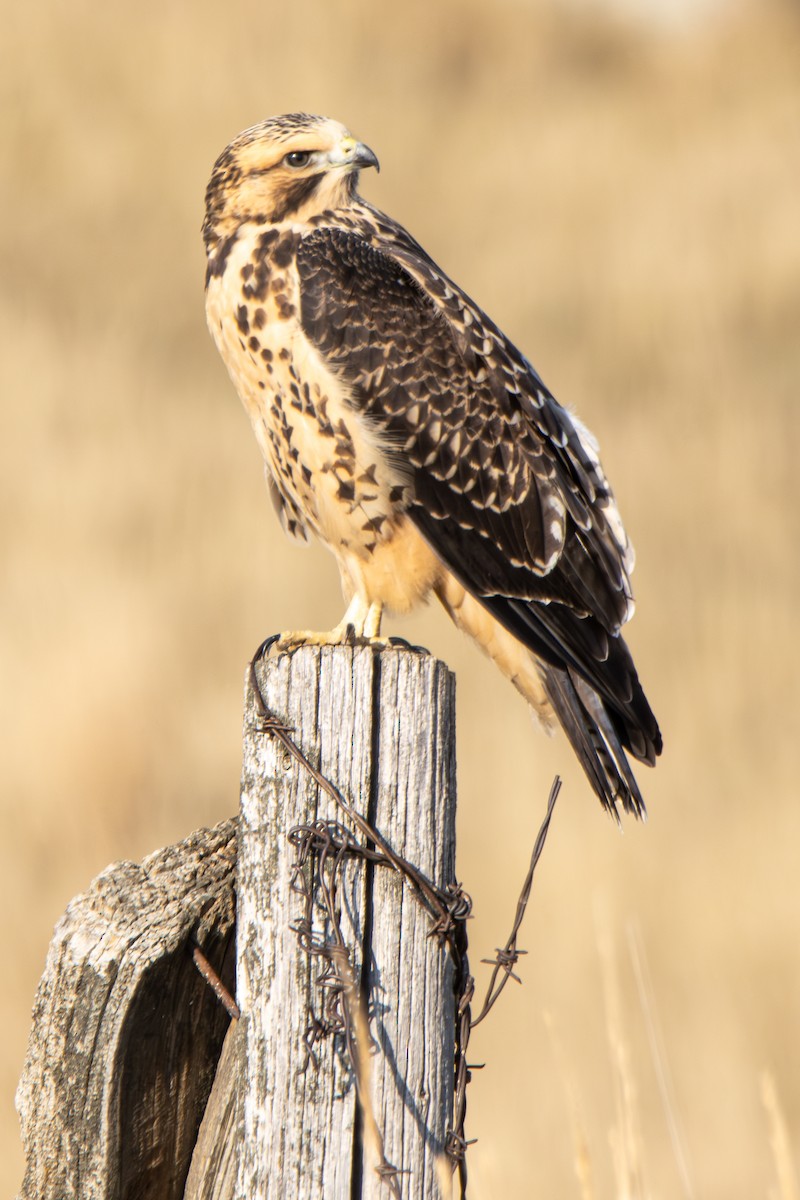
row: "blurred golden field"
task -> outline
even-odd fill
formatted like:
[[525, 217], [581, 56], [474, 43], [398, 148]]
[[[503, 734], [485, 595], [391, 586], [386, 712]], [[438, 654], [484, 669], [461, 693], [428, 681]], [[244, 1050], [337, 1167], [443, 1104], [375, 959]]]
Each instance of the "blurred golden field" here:
[[[519, 698], [433, 609], [388, 629], [427, 645], [458, 671], [460, 754], [459, 875], [473, 896], [472, 965], [503, 942], [554, 772], [566, 779], [522, 934], [521, 977], [474, 1036], [468, 1131], [473, 1199], [537, 1196], [774, 1196], [780, 1193], [761, 1076], [772, 1073], [796, 1171], [800, 1166], [800, 801], [797, 789], [800, 545], [796, 472], [800, 419], [800, 9], [777, 1], [718, 9], [693, 25], [667, 26], [584, 6], [519, 0], [413, 0], [391, 7], [359, 0], [113, 5], [43, 1], [7, 10], [2, 45], [0, 489], [3, 776], [0, 1188], [11, 1195], [22, 1169], [13, 1097], [50, 930], [69, 899], [112, 859], [137, 858], [237, 808], [243, 666], [262, 636], [285, 627], [330, 627], [342, 615], [335, 568], [323, 549], [300, 550], [283, 539], [265, 492], [257, 447], [204, 326], [200, 229], [204, 184], [216, 155], [238, 130], [269, 114], [303, 108], [338, 117], [378, 152], [384, 171], [364, 177], [363, 192], [402, 221], [531, 357], [550, 387], [595, 430], [639, 559], [631, 646], [666, 738], [657, 771], [639, 770], [651, 819], [620, 834], [602, 813], [563, 739], [537, 735]], [[632, 929], [645, 949], [673, 1094], [666, 1113], [628, 949]], [[615, 1063], [623, 1051], [637, 1129], [626, 1183]], [[682, 1128], [688, 1188], [670, 1134], [670, 1115]], [[609, 955], [614, 951], [618, 994], [608, 1013]]]

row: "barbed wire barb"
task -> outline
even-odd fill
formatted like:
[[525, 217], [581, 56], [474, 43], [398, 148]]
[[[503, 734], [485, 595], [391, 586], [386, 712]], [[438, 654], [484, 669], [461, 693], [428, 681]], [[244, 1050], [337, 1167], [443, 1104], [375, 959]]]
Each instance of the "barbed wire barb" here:
[[[258, 729], [277, 740], [362, 835], [363, 843], [340, 822], [319, 820], [292, 828], [287, 835], [296, 853], [289, 887], [303, 902], [303, 915], [289, 925], [304, 953], [323, 962], [315, 983], [321, 996], [321, 1012], [309, 1008], [309, 1021], [304, 1040], [307, 1058], [300, 1070], [319, 1066], [317, 1043], [334, 1034], [343, 1035], [361, 1112], [364, 1139], [377, 1163], [375, 1171], [398, 1199], [400, 1171], [385, 1159], [383, 1139], [372, 1109], [369, 1056], [372, 1044], [368, 1017], [337, 912], [338, 881], [348, 856], [397, 871], [430, 916], [429, 935], [448, 942], [455, 966], [456, 1028], [453, 1127], [447, 1134], [444, 1150], [452, 1172], [458, 1171], [461, 1200], [467, 1200], [466, 1150], [476, 1139], [465, 1138], [466, 1094], [472, 1071], [484, 1064], [468, 1064], [466, 1055], [471, 1031], [489, 1014], [510, 977], [521, 983], [513, 969], [524, 951], [517, 949], [517, 937], [530, 897], [534, 874], [543, 850], [562, 780], [556, 776], [549, 794], [546, 813], [535, 842], [508, 939], [492, 959], [482, 960], [493, 968], [478, 1018], [470, 1017], [476, 982], [469, 970], [467, 927], [473, 903], [458, 881], [441, 889], [387, 843], [378, 829], [352, 807], [335, 785], [312, 764], [292, 736], [296, 731], [269, 711], [261, 691], [255, 665], [276, 639], [271, 637], [260, 646], [249, 665]], [[314, 905], [321, 906], [327, 932], [314, 929]]]

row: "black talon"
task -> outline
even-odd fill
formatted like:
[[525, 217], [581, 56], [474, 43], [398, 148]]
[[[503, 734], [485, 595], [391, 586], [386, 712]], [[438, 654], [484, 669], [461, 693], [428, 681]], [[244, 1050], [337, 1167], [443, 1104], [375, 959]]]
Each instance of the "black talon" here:
[[393, 636], [388, 639], [388, 644], [394, 648], [403, 649], [422, 655], [427, 655], [430, 653], [427, 648], [419, 645], [413, 644], [400, 637]]
[[251, 658], [251, 667], [258, 661], [262, 661], [266, 656], [269, 650], [280, 638], [281, 634], [273, 634], [264, 639]]

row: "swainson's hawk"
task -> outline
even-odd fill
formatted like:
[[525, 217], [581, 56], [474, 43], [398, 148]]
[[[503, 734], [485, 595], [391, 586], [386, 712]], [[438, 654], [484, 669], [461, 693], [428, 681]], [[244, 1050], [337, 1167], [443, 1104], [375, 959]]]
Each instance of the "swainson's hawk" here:
[[382, 610], [403, 613], [434, 592], [458, 627], [478, 642], [547, 724], [555, 712], [604, 806], [643, 813], [643, 801], [624, 752], [652, 766], [662, 740], [620, 630], [633, 611], [630, 575], [634, 558], [590, 432], [554, 399], [531, 364], [399, 224], [363, 200], [357, 191], [359, 169], [379, 165], [375, 154], [334, 120], [292, 113], [267, 120], [239, 134], [216, 162], [206, 194], [207, 312], [210, 329], [250, 418], [267, 464], [272, 494], [285, 529], [302, 540], [315, 533], [337, 558], [348, 609], [333, 633], [286, 635], [287, 643], [379, 636]]

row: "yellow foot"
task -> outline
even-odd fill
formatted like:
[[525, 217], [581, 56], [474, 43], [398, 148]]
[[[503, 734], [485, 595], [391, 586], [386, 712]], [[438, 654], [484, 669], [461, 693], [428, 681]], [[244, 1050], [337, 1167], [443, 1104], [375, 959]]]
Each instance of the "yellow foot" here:
[[369, 602], [357, 594], [351, 601], [341, 622], [331, 632], [295, 631], [282, 633], [274, 645], [277, 650], [291, 650], [303, 645], [321, 645], [362, 644], [367, 643], [378, 648], [384, 648], [390, 644], [379, 636], [383, 606], [380, 602]]
[[429, 653], [424, 647], [413, 645], [399, 637], [369, 637], [356, 635], [353, 625], [349, 625], [343, 630], [339, 628], [329, 632], [303, 631], [291, 631], [273, 635], [265, 640], [255, 653], [253, 661], [281, 653], [291, 652], [305, 645], [323, 646], [332, 645], [368, 646], [377, 651], [392, 650], [405, 650], [425, 655]]
[[282, 651], [295, 649], [305, 645], [318, 646], [344, 644], [348, 640], [346, 636], [340, 636], [339, 628], [335, 630], [318, 632], [305, 630], [287, 631], [280, 634], [273, 643], [274, 649]]
[[276, 651], [289, 651], [304, 646], [346, 645], [355, 646], [369, 645], [377, 649], [390, 648], [395, 640], [381, 637], [370, 637], [357, 633], [352, 623], [328, 632], [302, 631], [292, 631], [284, 632], [274, 639], [270, 648]]

